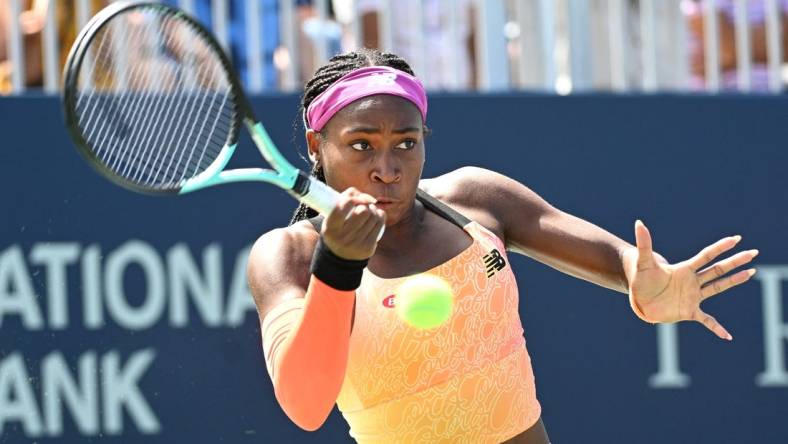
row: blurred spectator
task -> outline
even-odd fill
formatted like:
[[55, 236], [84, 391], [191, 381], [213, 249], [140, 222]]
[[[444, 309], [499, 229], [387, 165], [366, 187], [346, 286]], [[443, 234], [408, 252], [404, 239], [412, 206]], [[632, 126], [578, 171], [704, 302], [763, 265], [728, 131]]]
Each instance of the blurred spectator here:
[[[389, 22], [392, 36], [392, 48], [382, 48], [382, 37], [379, 28], [379, 15], [384, 8], [383, 0], [332, 0], [339, 22], [348, 27], [353, 19], [353, 1], [357, 2], [356, 9], [361, 17], [362, 43], [365, 47], [381, 49], [396, 53], [410, 63], [417, 71], [419, 67], [429, 72], [416, 72], [424, 81], [428, 89], [468, 89], [475, 85], [474, 52], [473, 0], [453, 0], [449, 2], [438, 0], [390, 0]], [[418, 34], [414, 32], [414, 12], [419, 9], [423, 18], [423, 42], [418, 42]], [[419, 63], [422, 59], [422, 51], [426, 59]], [[450, 8], [456, 8], [453, 14]], [[345, 50], [354, 49], [346, 46]]]
[[[75, 0], [29, 0], [21, 2], [23, 9], [19, 17], [20, 30], [22, 35], [22, 43], [24, 63], [25, 83], [26, 87], [41, 87], [43, 79], [43, 63], [42, 32], [46, 21], [47, 9], [54, 6], [57, 24], [59, 59], [58, 72], [61, 72], [71, 46], [78, 32], [77, 25]], [[9, 29], [11, 25], [10, 2], [0, 0], [0, 94], [10, 93], [12, 88], [12, 77], [14, 70], [7, 50]], [[108, 4], [108, 0], [90, 0], [91, 15]]]
[[[746, 4], [750, 35], [752, 67], [751, 72], [751, 90], [756, 91], [767, 91], [769, 81], [767, 63], [767, 38], [765, 22], [765, 0], [748, 0]], [[717, 0], [718, 33], [720, 45], [719, 59], [721, 72], [720, 87], [727, 90], [736, 89], [738, 85], [734, 17], [734, 0]], [[705, 50], [703, 41], [704, 24], [701, 0], [683, 0], [682, 9], [689, 23], [689, 46], [690, 68], [692, 76], [692, 88], [703, 89], [705, 85]], [[782, 33], [782, 60], [786, 60], [788, 50], [788, 0], [780, 0], [778, 4]]]
[[[272, 89], [278, 87], [278, 75], [273, 63], [274, 52], [279, 44], [279, 13], [277, 0], [255, 0], [260, 2], [259, 11], [260, 34], [258, 37], [262, 53], [264, 89]], [[246, 5], [248, 0], [228, 0], [228, 38], [230, 57], [244, 85], [248, 85], [250, 78], [248, 54], [247, 48], [249, 43], [247, 36], [247, 12]], [[197, 19], [210, 30], [213, 31], [213, 21], [211, 6], [211, 0], [194, 0], [194, 14]], [[178, 0], [165, 0], [164, 2], [176, 7], [180, 6]]]
[[11, 17], [11, 4], [5, 1], [0, 4], [0, 93], [9, 93], [12, 88], [12, 81], [14, 70], [19, 68], [12, 66], [11, 54], [8, 50], [8, 34], [12, 24], [12, 20], [18, 20], [20, 32], [22, 37], [22, 50], [25, 63], [24, 70], [24, 85], [29, 86], [40, 86], [42, 79], [42, 65], [41, 34], [45, 21], [48, 0], [29, 0], [22, 3], [22, 11], [19, 17]]
[[10, 87], [5, 85], [6, 82], [7, 72], [10, 68], [8, 60], [9, 56], [7, 53], [8, 44], [7, 40], [9, 25], [9, 17], [10, 13], [8, 5], [4, 3], [0, 3], [0, 94], [9, 92]]
[[[54, 5], [56, 9], [60, 64], [59, 73], [78, 31], [77, 26], [75, 0], [28, 0], [22, 2], [23, 12], [19, 16], [20, 30], [22, 35], [25, 81], [27, 87], [42, 86], [43, 74], [42, 32], [46, 19], [47, 8]], [[277, 73], [273, 65], [273, 54], [278, 44], [279, 36], [278, 0], [260, 0], [260, 46], [262, 51], [264, 88], [274, 88], [278, 86]], [[247, 21], [246, 0], [228, 0], [228, 36], [230, 55], [244, 84], [248, 84], [249, 79], [246, 26]], [[9, 93], [12, 88], [13, 67], [7, 49], [7, 38], [10, 25], [10, 1], [0, 0], [0, 93]], [[212, 25], [211, 0], [196, 0], [194, 4], [196, 17], [210, 29]], [[91, 16], [109, 3], [107, 0], [91, 0]], [[178, 0], [163, 1], [174, 6], [179, 6]]]
[[[326, 1], [327, 10], [325, 14], [325, 20], [321, 20], [317, 6], [313, 0], [296, 0], [296, 36], [300, 59], [297, 66], [300, 82], [304, 83], [312, 77], [316, 69], [321, 66], [331, 57], [343, 51], [341, 43], [342, 33], [342, 26], [335, 20], [334, 7], [332, 1]], [[319, 57], [317, 51], [320, 46], [318, 40], [324, 40], [326, 53]], [[287, 68], [282, 65], [282, 69]]]

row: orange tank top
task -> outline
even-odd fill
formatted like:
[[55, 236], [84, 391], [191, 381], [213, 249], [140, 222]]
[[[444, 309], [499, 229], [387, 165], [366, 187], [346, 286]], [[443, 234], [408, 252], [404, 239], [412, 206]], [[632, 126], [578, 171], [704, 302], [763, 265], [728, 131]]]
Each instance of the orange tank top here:
[[526, 430], [538, 420], [542, 410], [536, 398], [534, 377], [518, 310], [519, 293], [502, 241], [488, 230], [420, 191], [418, 197], [428, 207], [462, 227], [473, 239], [472, 245], [455, 257], [426, 272], [439, 276], [451, 284], [455, 298], [452, 316], [446, 323], [432, 330], [418, 330], [407, 325], [397, 316], [394, 308], [397, 288], [407, 278], [383, 279], [366, 270], [357, 293], [354, 325], [350, 340], [347, 370], [337, 404], [350, 426], [350, 435], [359, 442], [443, 442], [494, 443], [504, 441]]

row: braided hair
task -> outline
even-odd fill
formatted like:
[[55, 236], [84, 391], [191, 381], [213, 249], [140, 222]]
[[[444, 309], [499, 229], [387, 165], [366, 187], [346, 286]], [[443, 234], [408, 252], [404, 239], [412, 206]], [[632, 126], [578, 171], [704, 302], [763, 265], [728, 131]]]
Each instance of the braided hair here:
[[[332, 57], [327, 64], [319, 68], [311, 79], [306, 83], [301, 105], [301, 110], [303, 114], [315, 98], [343, 76], [355, 70], [369, 66], [386, 66], [414, 75], [410, 66], [401, 58], [394, 54], [380, 51], [376, 49], [361, 48], [361, 49]], [[301, 203], [294, 213], [289, 225], [317, 216], [319, 213], [305, 204]], [[326, 181], [322, 166], [314, 164], [310, 174], [322, 182]]]

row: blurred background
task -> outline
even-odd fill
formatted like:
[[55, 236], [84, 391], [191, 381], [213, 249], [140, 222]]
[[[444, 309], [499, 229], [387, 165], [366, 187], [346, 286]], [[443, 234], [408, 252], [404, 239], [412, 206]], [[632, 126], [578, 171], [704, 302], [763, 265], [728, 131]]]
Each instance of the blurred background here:
[[[788, 0], [498, 0], [494, 1], [462, 0], [165, 0], [204, 22], [229, 52], [249, 92], [296, 91], [331, 55], [364, 46], [383, 49], [404, 56], [431, 91], [536, 91], [560, 94], [595, 91], [636, 92], [689, 92], [694, 91], [781, 92], [788, 80], [786, 65]], [[4, 94], [19, 94], [31, 89], [54, 93], [59, 89], [61, 68], [77, 32], [108, 1], [94, 0], [4, 0], [0, 5], [0, 88]]]
[[[742, 234], [741, 249], [760, 248], [753, 280], [703, 304], [736, 338], [727, 344], [695, 324], [645, 325], [631, 313], [625, 296], [570, 278], [523, 256], [508, 256], [521, 289], [520, 313], [534, 368], [544, 421], [553, 443], [788, 443], [788, 314], [783, 291], [788, 280], [788, 56], [788, 0], [170, 0], [210, 28], [230, 56], [259, 116], [284, 154], [301, 167], [305, 150], [299, 110], [300, 91], [317, 68], [335, 54], [365, 45], [403, 55], [431, 94], [425, 178], [469, 164], [490, 168], [521, 181], [557, 207], [595, 223], [632, 243], [634, 220], [641, 219], [651, 228], [655, 249], [672, 262], [685, 260], [723, 236]], [[0, 0], [0, 283], [0, 443], [149, 442], [349, 442], [347, 425], [336, 410], [320, 430], [308, 434], [291, 423], [276, 403], [261, 354], [259, 320], [246, 283], [246, 255], [261, 233], [286, 225], [296, 205], [283, 191], [254, 184], [231, 185], [174, 199], [138, 195], [112, 185], [90, 169], [75, 151], [63, 122], [60, 98], [62, 67], [77, 33], [107, 0]], [[259, 154], [245, 138], [233, 163], [257, 166]]]

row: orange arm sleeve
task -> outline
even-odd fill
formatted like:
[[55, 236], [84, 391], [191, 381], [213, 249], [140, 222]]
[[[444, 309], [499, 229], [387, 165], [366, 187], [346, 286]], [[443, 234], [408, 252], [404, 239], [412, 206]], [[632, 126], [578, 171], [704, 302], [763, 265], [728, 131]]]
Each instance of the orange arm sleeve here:
[[280, 405], [290, 419], [300, 427], [310, 431], [318, 429], [328, 416], [342, 387], [347, 363], [349, 339], [356, 291], [341, 291], [328, 286], [313, 275], [304, 298], [291, 299], [281, 303], [268, 313], [262, 323], [263, 346], [267, 370], [272, 380], [276, 397]]

